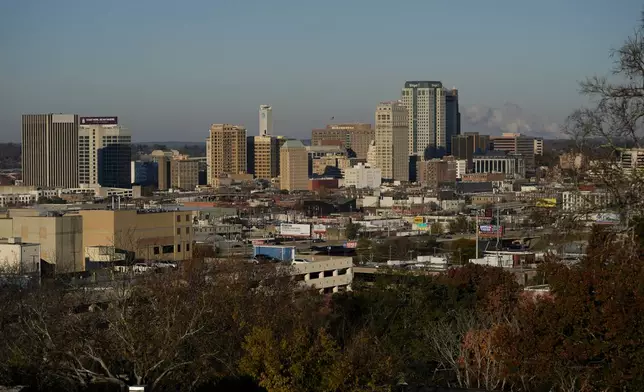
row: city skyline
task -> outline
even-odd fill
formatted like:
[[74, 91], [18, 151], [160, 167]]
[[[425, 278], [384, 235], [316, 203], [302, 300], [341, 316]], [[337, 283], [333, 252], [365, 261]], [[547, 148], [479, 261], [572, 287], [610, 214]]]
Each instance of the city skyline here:
[[[130, 3], [117, 1], [102, 5], [35, 2], [0, 5], [0, 50], [4, 52], [0, 85], [5, 93], [0, 96], [0, 141], [20, 141], [20, 115], [34, 113], [116, 114], [133, 133], [134, 142], [167, 141], [201, 142], [212, 123], [243, 124], [250, 134], [257, 134], [257, 106], [269, 102], [274, 109], [274, 133], [306, 139], [312, 130], [331, 122], [373, 122], [373, 108], [378, 102], [399, 98], [401, 84], [408, 80], [441, 80], [446, 88], [458, 87], [460, 94], [463, 132], [489, 132], [515, 131], [546, 136], [557, 135], [557, 127], [571, 111], [585, 103], [578, 93], [577, 82], [587, 76], [606, 74], [612, 63], [608, 50], [620, 45], [640, 12], [641, 4], [629, 0], [616, 7], [601, 1], [541, 2], [537, 4], [516, 4], [505, 0], [492, 7], [476, 3], [464, 10], [455, 5], [411, 1], [396, 12], [378, 2], [300, 4], [286, 1], [256, 4], [251, 7], [241, 4], [218, 5], [196, 0], [188, 5], [163, 1]], [[400, 42], [401, 50], [409, 52], [404, 63], [377, 54], [381, 44]], [[434, 15], [435, 23], [409, 24], [409, 17], [422, 13]], [[431, 41], [431, 50], [422, 53], [414, 48], [434, 34], [445, 38]], [[250, 28], [230, 34], [232, 25], [241, 21]], [[274, 17], [262, 18], [269, 10]], [[366, 23], [377, 29], [364, 29]]]

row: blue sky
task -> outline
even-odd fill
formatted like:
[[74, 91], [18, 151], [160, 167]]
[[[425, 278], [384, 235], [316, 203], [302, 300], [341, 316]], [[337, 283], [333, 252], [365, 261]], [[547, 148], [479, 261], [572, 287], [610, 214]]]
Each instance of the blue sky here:
[[459, 88], [462, 106], [479, 105], [495, 108], [511, 101], [537, 117], [560, 123], [572, 109], [584, 104], [576, 84], [582, 77], [607, 73], [611, 66], [608, 50], [619, 45], [635, 28], [644, 4], [629, 0], [513, 0], [413, 0], [390, 1], [370, 0], [321, 1], [293, 0], [252, 1], [190, 0], [1, 0], [0, 5], [0, 141], [19, 141], [21, 113], [69, 112], [90, 115], [118, 115], [122, 123], [133, 131], [136, 141], [203, 141], [210, 123], [224, 122], [245, 124], [249, 135], [257, 133], [259, 104], [273, 105], [276, 133], [309, 138], [311, 129], [323, 126], [333, 115], [337, 121], [371, 121], [378, 101], [396, 99], [405, 80], [437, 80]]

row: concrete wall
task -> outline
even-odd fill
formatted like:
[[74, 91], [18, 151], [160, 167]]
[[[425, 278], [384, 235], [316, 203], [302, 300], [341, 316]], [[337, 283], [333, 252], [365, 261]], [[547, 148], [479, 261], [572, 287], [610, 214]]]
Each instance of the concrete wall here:
[[40, 245], [36, 244], [20, 244], [0, 243], [0, 272], [15, 273], [27, 273], [38, 272], [40, 265]]
[[190, 259], [192, 255], [192, 211], [179, 211], [139, 213], [135, 210], [87, 210], [78, 212], [83, 218], [83, 247], [104, 246], [113, 246], [119, 249], [135, 252], [136, 258], [180, 261]]
[[13, 236], [21, 238], [23, 242], [41, 244], [41, 257], [44, 261], [56, 265], [56, 273], [64, 273], [85, 271], [82, 244], [82, 217], [69, 215], [60, 217], [18, 216], [13, 217]]

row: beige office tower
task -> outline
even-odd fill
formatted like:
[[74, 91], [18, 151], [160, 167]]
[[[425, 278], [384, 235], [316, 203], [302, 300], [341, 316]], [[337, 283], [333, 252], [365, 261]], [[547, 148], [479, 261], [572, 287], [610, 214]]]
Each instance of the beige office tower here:
[[380, 103], [377, 107], [376, 112], [375, 146], [377, 167], [381, 169], [383, 179], [390, 180], [409, 181], [409, 143], [408, 114], [406, 107], [398, 101]]
[[29, 114], [22, 116], [22, 172], [24, 184], [29, 186], [73, 188], [78, 186], [78, 152], [79, 116], [74, 114]]
[[280, 189], [291, 191], [304, 190], [308, 190], [308, 153], [304, 145], [298, 140], [287, 140], [280, 149]]
[[246, 173], [246, 130], [243, 126], [227, 124], [213, 124], [210, 128], [209, 135], [206, 141], [207, 171], [207, 178], [208, 184], [216, 184], [219, 177], [223, 174], [241, 174]]
[[350, 148], [356, 153], [356, 157], [360, 159], [367, 159], [369, 145], [374, 139], [374, 130], [370, 124], [364, 123], [342, 123], [338, 124], [331, 124], [322, 129], [316, 129], [312, 130], [312, 146], [331, 145], [339, 145], [345, 148]]
[[193, 159], [186, 156], [179, 156], [174, 159], [170, 163], [171, 181], [171, 187], [174, 189], [178, 189], [191, 191], [195, 189], [199, 183], [199, 162], [197, 159]]
[[447, 149], [446, 106], [446, 91], [443, 87], [442, 83], [438, 81], [407, 81], [402, 90], [402, 101], [408, 111], [409, 151], [411, 155], [423, 156], [426, 148], [431, 145], [437, 148], [442, 148]]
[[256, 136], [253, 138], [254, 146], [254, 174], [255, 178], [269, 180], [278, 176], [279, 166], [279, 142], [277, 138], [269, 136]]

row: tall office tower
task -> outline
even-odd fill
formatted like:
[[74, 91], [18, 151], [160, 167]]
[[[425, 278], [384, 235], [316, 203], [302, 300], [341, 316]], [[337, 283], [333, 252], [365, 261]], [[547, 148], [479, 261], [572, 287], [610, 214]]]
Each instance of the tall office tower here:
[[253, 173], [256, 178], [269, 180], [278, 176], [279, 156], [279, 143], [277, 138], [269, 136], [255, 136], [253, 141], [254, 151], [253, 150], [254, 157], [253, 161], [254, 167]]
[[78, 186], [78, 148], [79, 116], [74, 114], [29, 114], [22, 116], [22, 169], [23, 181], [25, 185], [43, 187], [59, 187], [72, 188]]
[[261, 105], [259, 112], [259, 136], [269, 136], [273, 135], [273, 126], [272, 107], [268, 105]]
[[178, 155], [178, 151], [174, 150], [167, 151], [159, 150], [154, 150], [149, 154], [153, 161], [157, 163], [158, 172], [157, 175], [157, 184], [158, 190], [168, 190], [171, 186], [171, 162], [174, 156]]
[[401, 103], [397, 101], [380, 103], [377, 107], [375, 117], [376, 121], [375, 138], [376, 157], [377, 165], [382, 171], [382, 178], [392, 180], [409, 181], [409, 131], [408, 112], [406, 107]]
[[172, 160], [170, 165], [171, 169], [171, 186], [173, 189], [194, 190], [199, 184], [199, 158], [190, 158], [186, 156], [179, 156]]
[[246, 130], [243, 126], [227, 124], [213, 124], [210, 128], [208, 137], [206, 140], [206, 152], [208, 168], [208, 184], [215, 184], [217, 178], [224, 173], [229, 174], [237, 174], [246, 173], [247, 156], [246, 155]]
[[375, 139], [375, 132], [371, 125], [366, 123], [343, 123], [339, 124], [331, 124], [322, 129], [312, 129], [312, 145], [316, 146], [327, 145], [339, 145], [344, 148], [351, 148], [356, 154], [356, 158], [361, 159], [367, 159], [367, 156], [370, 143]]
[[125, 188], [131, 185], [131, 132], [119, 126], [117, 117], [80, 117], [79, 122], [78, 151], [78, 161], [79, 185], [100, 185], [106, 187], [112, 187]]
[[446, 130], [446, 152], [449, 156], [452, 152], [451, 140], [453, 136], [461, 134], [459, 102], [457, 89], [455, 88], [446, 91], [445, 100], [445, 104], [446, 112], [445, 116], [446, 120], [445, 122]]
[[298, 140], [287, 140], [280, 149], [280, 189], [291, 191], [304, 190], [308, 190], [308, 153], [304, 145]]
[[477, 132], [471, 132], [452, 136], [451, 149], [452, 147], [451, 155], [457, 158], [457, 159], [466, 160], [471, 164], [473, 154], [483, 154], [489, 150], [490, 139], [489, 135], [481, 135]]
[[438, 150], [447, 148], [446, 115], [446, 93], [441, 82], [437, 81], [406, 81], [402, 93], [402, 103], [407, 108], [408, 112], [409, 146], [409, 154], [423, 156], [426, 148], [430, 146], [434, 146]]
[[503, 133], [502, 136], [492, 136], [491, 139], [492, 149], [496, 151], [504, 151], [515, 154], [519, 154], [523, 156], [525, 163], [525, 167], [526, 171], [535, 171], [535, 138], [521, 135], [520, 133]]
[[254, 144], [255, 136], [246, 136], [246, 144], [247, 164], [246, 162], [247, 173], [250, 174], [255, 175], [255, 146]]

